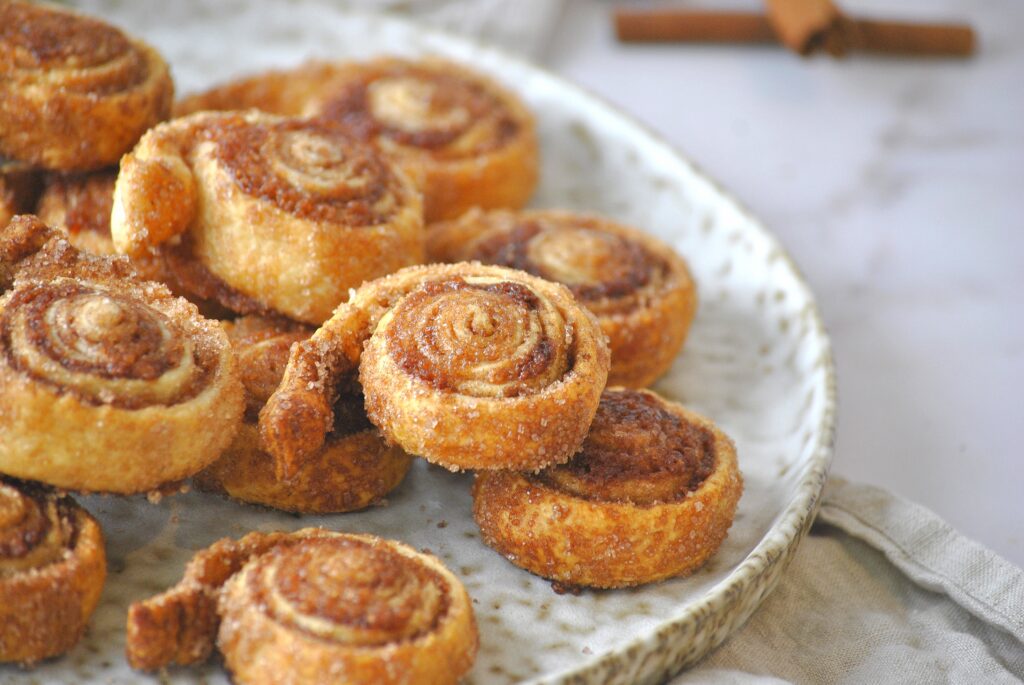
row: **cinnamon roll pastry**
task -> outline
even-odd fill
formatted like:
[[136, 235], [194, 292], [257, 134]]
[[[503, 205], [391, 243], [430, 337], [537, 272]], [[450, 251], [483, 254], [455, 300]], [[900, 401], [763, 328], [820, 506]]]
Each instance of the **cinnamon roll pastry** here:
[[322, 682], [328, 676], [333, 682], [377, 684], [381, 683], [454, 684], [471, 668], [479, 643], [470, 599], [460, 581], [432, 555], [422, 554], [401, 543], [369, 536], [306, 529], [291, 533], [251, 533], [238, 541], [224, 540], [199, 553], [190, 564], [181, 583], [164, 594], [132, 605], [128, 613], [127, 656], [134, 669], [155, 670], [171, 663], [195, 663], [208, 657], [215, 640], [235, 683], [245, 684]]
[[609, 341], [612, 361], [608, 384], [635, 387], [646, 387], [667, 371], [683, 345], [695, 313], [697, 302], [696, 289], [684, 260], [668, 245], [643, 232], [597, 216], [552, 210], [512, 212], [499, 210], [486, 213], [474, 209], [456, 221], [435, 223], [428, 228], [428, 259], [448, 262], [473, 260], [520, 269], [549, 280], [565, 284], [581, 304], [594, 313]]
[[538, 178], [538, 147], [533, 117], [519, 99], [488, 77], [457, 64], [436, 58], [412, 61], [395, 58], [383, 58], [360, 64], [341, 65], [335, 76], [308, 105], [305, 114], [342, 122], [361, 137], [374, 140], [422, 182], [426, 221], [455, 218], [473, 206], [488, 208], [524, 206], [532, 194]]
[[192, 479], [198, 489], [222, 493], [239, 500], [299, 513], [325, 513], [354, 511], [378, 502], [401, 482], [410, 466], [412, 458], [398, 447], [387, 445], [366, 417], [361, 390], [354, 379], [341, 385], [334, 407], [334, 425], [320, 453], [313, 457], [288, 481], [276, 479], [274, 459], [260, 447], [257, 423], [258, 413], [281, 380], [291, 344], [308, 338], [311, 330], [257, 317], [244, 317], [232, 323], [225, 323], [240, 368], [247, 399], [246, 419], [228, 450], [213, 464]]
[[123, 161], [115, 187], [112, 226], [113, 241], [118, 251], [132, 256], [164, 244], [169, 266], [183, 285], [201, 289], [200, 296], [218, 298], [223, 305], [240, 313], [276, 313], [317, 326], [362, 282], [423, 260], [423, 227], [420, 194], [402, 172], [370, 145], [358, 142], [331, 124], [283, 118], [252, 111], [244, 113], [200, 113], [163, 124], [149, 131]]
[[426, 221], [454, 218], [473, 206], [521, 208], [529, 200], [538, 178], [538, 146], [533, 117], [517, 97], [484, 75], [457, 64], [436, 58], [413, 61], [395, 58], [382, 58], [366, 62], [332, 64], [313, 62], [291, 70], [269, 72], [239, 80], [187, 99], [178, 105], [179, 112], [255, 108], [279, 114], [315, 116], [338, 123], [362, 139], [375, 141], [384, 151], [392, 155], [423, 186]]
[[259, 416], [263, 443], [278, 462], [278, 473], [287, 476], [319, 450], [333, 419], [332, 410], [339, 380], [358, 366], [368, 416], [387, 438], [409, 452], [450, 469], [535, 469], [568, 460], [583, 441], [605, 383], [609, 361], [607, 345], [594, 317], [577, 304], [567, 289], [519, 271], [473, 263], [411, 267], [363, 286], [310, 339], [293, 346], [283, 381]]
[[173, 87], [165, 61], [149, 46], [100, 21], [52, 6], [7, 0], [0, 4], [0, 155], [52, 170], [83, 171], [115, 164], [144, 132], [169, 114], [173, 98]]
[[161, 284], [136, 280], [135, 272], [124, 258], [94, 257], [79, 252], [34, 217], [19, 216], [0, 232], [0, 291], [7, 290], [0, 298], [0, 472], [73, 490], [126, 493], [145, 492], [189, 476], [211, 463], [228, 445], [243, 415], [243, 395], [227, 337], [220, 326], [199, 316], [194, 306], [174, 296]]
[[79, 641], [100, 598], [106, 574], [106, 562], [103, 536], [98, 523], [70, 497], [59, 495], [42, 486], [0, 477], [0, 662], [17, 662], [28, 664], [64, 653]]
[[564, 585], [611, 588], [643, 584], [693, 572], [718, 549], [732, 523], [743, 485], [733, 444], [711, 421], [645, 390], [606, 389], [586, 441], [571, 461], [533, 474], [508, 471], [479, 473], [473, 486], [474, 515], [486, 543], [521, 568]]

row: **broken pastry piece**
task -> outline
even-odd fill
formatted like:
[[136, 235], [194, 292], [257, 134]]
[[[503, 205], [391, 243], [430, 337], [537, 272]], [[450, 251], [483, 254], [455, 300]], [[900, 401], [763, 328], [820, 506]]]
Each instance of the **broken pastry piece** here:
[[173, 87], [166, 63], [150, 46], [103, 22], [55, 6], [16, 1], [0, 2], [0, 156], [49, 170], [82, 172], [116, 164], [143, 132], [169, 115], [173, 97]]
[[334, 407], [334, 425], [320, 453], [311, 457], [293, 477], [283, 481], [276, 478], [274, 459], [260, 447], [257, 423], [258, 413], [281, 380], [292, 344], [307, 339], [312, 331], [306, 327], [258, 317], [244, 317], [224, 324], [233, 347], [246, 391], [247, 404], [246, 419], [229, 448], [217, 461], [193, 478], [193, 483], [201, 490], [223, 493], [237, 500], [299, 513], [326, 513], [354, 511], [378, 502], [402, 481], [413, 459], [397, 446], [388, 446], [366, 417], [361, 390], [354, 379], [341, 385]]
[[558, 210], [492, 211], [471, 210], [455, 221], [431, 224], [427, 233], [428, 260], [452, 262], [473, 260], [515, 268], [567, 286], [581, 304], [593, 313], [608, 338], [612, 356], [608, 384], [644, 388], [668, 370], [684, 343], [697, 307], [697, 292], [685, 261], [667, 244], [643, 232], [602, 217]]
[[610, 356], [603, 335], [592, 315], [579, 306], [567, 289], [517, 270], [471, 263], [411, 267], [364, 285], [309, 340], [294, 344], [284, 378], [260, 415], [260, 431], [265, 445], [285, 477], [318, 452], [333, 421], [333, 407], [341, 380], [358, 368], [370, 419], [389, 440], [411, 453], [451, 469], [535, 469], [569, 460], [584, 438], [606, 380]]
[[202, 318], [192, 304], [174, 296], [160, 284], [140, 280], [126, 259], [83, 255], [34, 216], [18, 216], [0, 234], [0, 473], [39, 481], [70, 490], [124, 493], [146, 492], [188, 477], [213, 461], [229, 443], [243, 416], [243, 394], [228, 341], [219, 324]]
[[183, 100], [177, 108], [180, 113], [253, 108], [284, 115], [317, 117], [345, 127], [353, 136], [374, 143], [397, 161], [421, 185], [424, 195], [424, 210], [427, 222], [457, 217], [472, 206], [522, 208], [532, 195], [538, 179], [538, 144], [533, 117], [519, 98], [484, 74], [437, 57], [415, 60], [386, 57], [364, 62], [329, 63], [315, 62], [289, 70], [273, 71], [239, 80]]
[[115, 187], [111, 229], [117, 251], [134, 256], [159, 248], [180, 285], [201, 298], [217, 300], [228, 309], [243, 314], [275, 314], [318, 326], [362, 282], [422, 261], [424, 234], [420, 194], [406, 176], [373, 146], [356, 140], [334, 125], [252, 112], [206, 112], [167, 122], [149, 131], [123, 160]]
[[329, 675], [332, 681], [356, 684], [396, 684], [453, 685], [471, 668], [479, 643], [470, 599], [460, 581], [432, 555], [422, 554], [401, 543], [370, 536], [305, 529], [293, 533], [251, 533], [237, 541], [225, 539], [198, 553], [189, 565], [180, 584], [159, 596], [131, 605], [127, 623], [127, 659], [134, 668], [153, 671], [173, 663], [190, 664], [206, 660], [216, 644], [234, 681], [244, 685], [319, 682]]
[[0, 476], [0, 662], [17, 662], [26, 665], [65, 653], [79, 641], [100, 598], [106, 574], [106, 562], [103, 537], [98, 522], [69, 497], [57, 494], [45, 487]]
[[571, 461], [535, 473], [495, 472], [478, 473], [474, 485], [474, 515], [486, 543], [521, 568], [565, 586], [608, 588], [634, 586], [694, 572], [719, 548], [731, 525], [743, 486], [732, 441], [710, 421], [648, 391], [606, 389], [586, 441]]

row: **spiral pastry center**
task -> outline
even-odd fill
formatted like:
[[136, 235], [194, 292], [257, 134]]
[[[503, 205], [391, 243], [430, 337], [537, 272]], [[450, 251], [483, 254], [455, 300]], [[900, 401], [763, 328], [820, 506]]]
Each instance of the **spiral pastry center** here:
[[207, 137], [214, 148], [213, 154], [246, 194], [272, 202], [283, 210], [300, 218], [351, 226], [374, 225], [388, 221], [398, 207], [398, 182], [381, 158], [370, 148], [349, 138], [329, 125], [306, 121], [291, 121], [272, 124], [258, 124], [229, 121], [212, 125]]
[[460, 98], [450, 90], [440, 89], [435, 83], [409, 77], [382, 78], [369, 85], [368, 92], [369, 107], [375, 118], [386, 126], [413, 133], [431, 130], [445, 130], [460, 129], [469, 125], [472, 115], [465, 103], [466, 97]]
[[709, 430], [691, 423], [658, 405], [656, 400], [644, 394], [626, 391], [604, 394], [588, 435], [580, 451], [567, 464], [548, 468], [537, 477], [551, 486], [585, 499], [628, 502], [643, 505], [680, 500], [697, 487], [712, 473], [715, 461], [714, 436]]
[[145, 76], [145, 65], [129, 41], [119, 30], [92, 19], [20, 3], [4, 3], [0, 8], [0, 72], [15, 70], [25, 72], [44, 71], [50, 74], [47, 78], [52, 79], [54, 74], [60, 74], [63, 87], [76, 90], [80, 87], [99, 93], [112, 92], [141, 81]]
[[516, 268], [565, 285], [598, 314], [628, 308], [631, 298], [638, 297], [645, 288], [657, 286], [665, 277], [666, 266], [636, 243], [614, 234], [581, 226], [553, 225], [538, 221], [528, 221], [499, 232], [480, 241], [466, 257], [494, 264]]
[[539, 296], [526, 284], [487, 278], [458, 279], [426, 284], [403, 299], [392, 313], [391, 325], [396, 333], [389, 340], [391, 354], [405, 371], [438, 388], [478, 397], [507, 397], [528, 394], [544, 388], [561, 378], [571, 367], [572, 326], [567, 325], [561, 312], [546, 299]]
[[17, 292], [5, 308], [0, 323], [3, 345], [15, 368], [56, 387], [70, 389], [89, 401], [133, 407], [154, 403], [170, 404], [182, 398], [200, 373], [196, 365], [191, 344], [164, 314], [135, 299], [82, 284], [35, 284]]
[[419, 567], [392, 550], [359, 541], [315, 538], [270, 553], [254, 581], [275, 620], [289, 624], [320, 638], [352, 645], [377, 645], [400, 640], [412, 639], [431, 630], [447, 609], [447, 596], [442, 582], [433, 572]]
[[430, 150], [435, 154], [457, 156], [480, 153], [499, 148], [518, 131], [518, 125], [503, 103], [482, 85], [456, 75], [405, 65], [396, 65], [382, 72], [370, 73], [340, 91], [320, 108], [320, 114], [331, 120], [337, 121], [358, 137], [366, 139], [378, 138], [393, 144]]
[[31, 568], [36, 568], [60, 559], [64, 551], [64, 537], [60, 522], [58, 507], [54, 498], [39, 494], [26, 492], [10, 484], [0, 481], [0, 578]]

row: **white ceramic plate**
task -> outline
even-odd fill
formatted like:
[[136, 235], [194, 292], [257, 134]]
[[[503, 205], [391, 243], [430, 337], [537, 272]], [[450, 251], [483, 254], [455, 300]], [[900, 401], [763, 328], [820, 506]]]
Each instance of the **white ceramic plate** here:
[[[475, 600], [482, 647], [469, 683], [655, 683], [698, 659], [744, 622], [773, 588], [812, 519], [830, 461], [834, 419], [833, 375], [829, 344], [809, 290], [776, 240], [732, 199], [655, 136], [596, 98], [544, 71], [491, 50], [396, 21], [347, 16], [316, 2], [266, 3], [134, 3], [92, 0], [85, 8], [156, 44], [172, 65], [180, 93], [204, 88], [231, 77], [269, 67], [294, 65], [311, 56], [340, 59], [384, 53], [449, 55], [490, 73], [519, 92], [538, 116], [543, 155], [542, 180], [534, 205], [597, 211], [649, 230], [675, 246], [688, 259], [700, 290], [700, 308], [684, 352], [656, 390], [714, 419], [736, 442], [746, 487], [732, 531], [718, 554], [696, 575], [635, 590], [559, 595], [544, 581], [514, 567], [482, 544], [471, 516], [470, 475], [454, 475], [418, 462], [386, 506], [355, 514], [300, 518], [194, 493], [150, 505], [142, 498], [87, 497], [83, 503], [98, 515], [106, 532], [111, 573], [89, 634], [71, 653], [28, 672], [0, 666], [0, 682], [128, 683], [145, 679], [127, 668], [122, 655], [127, 604], [175, 584], [192, 552], [223, 536], [317, 525], [339, 530], [370, 532], [434, 551], [463, 580]], [[227, 682], [217, 662], [200, 668], [174, 669], [166, 677], [169, 682]]]

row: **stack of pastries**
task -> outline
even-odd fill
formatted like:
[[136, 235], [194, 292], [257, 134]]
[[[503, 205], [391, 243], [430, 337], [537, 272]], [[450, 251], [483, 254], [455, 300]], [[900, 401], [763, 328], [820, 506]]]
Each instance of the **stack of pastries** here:
[[[415, 456], [453, 471], [474, 470], [473, 511], [484, 541], [511, 562], [566, 589], [631, 587], [693, 572], [719, 547], [731, 524], [743, 486], [732, 441], [710, 421], [644, 388], [666, 373], [682, 348], [697, 308], [696, 288], [683, 257], [647, 233], [600, 216], [550, 209], [524, 210], [538, 181], [539, 146], [532, 115], [518, 97], [482, 73], [438, 59], [318, 63], [251, 76], [174, 104], [168, 67], [153, 49], [103, 22], [52, 7], [0, 0], [0, 599], [0, 661], [33, 662], [60, 654], [78, 641], [99, 599], [106, 571], [100, 526], [66, 492], [173, 494], [189, 479], [196, 489], [299, 514], [349, 512], [378, 503], [401, 483]], [[221, 540], [195, 556], [177, 587], [132, 605], [127, 620], [128, 661], [144, 671], [205, 660], [216, 646], [237, 683], [312, 682], [326, 672], [350, 682], [456, 683], [471, 668], [479, 643], [471, 601], [459, 580], [432, 555], [373, 536], [308, 529]]]

